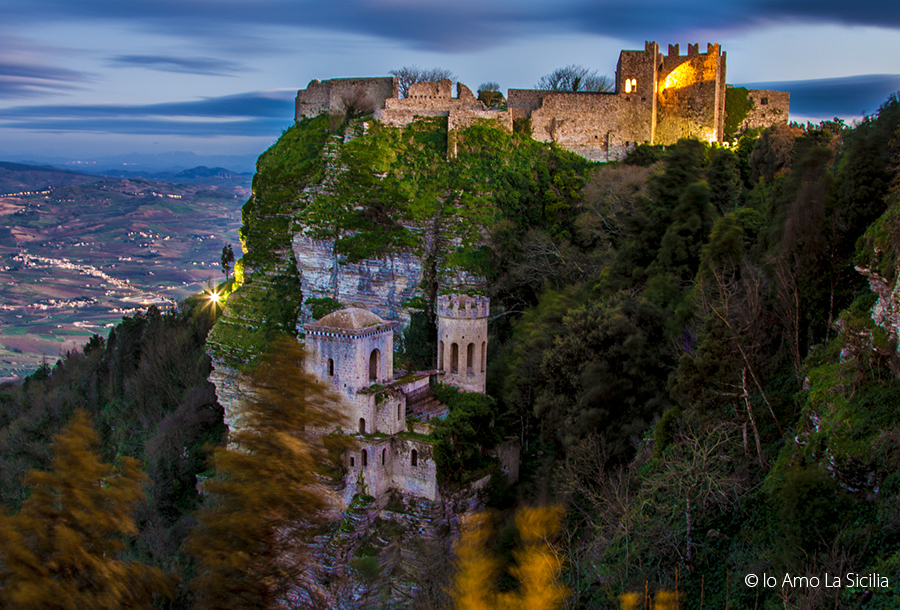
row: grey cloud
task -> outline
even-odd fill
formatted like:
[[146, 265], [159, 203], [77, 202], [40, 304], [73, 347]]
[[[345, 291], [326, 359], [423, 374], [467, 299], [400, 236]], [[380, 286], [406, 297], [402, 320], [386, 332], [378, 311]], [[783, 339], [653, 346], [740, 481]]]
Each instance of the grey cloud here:
[[117, 0], [32, 0], [28, 3], [1, 0], [5, 16], [15, 20], [46, 19], [49, 14], [61, 19], [112, 19], [132, 22], [137, 26], [204, 39], [219, 38], [225, 33], [241, 33], [253, 25], [304, 27], [356, 33], [403, 41], [418, 48], [457, 52], [489, 47], [521, 34], [523, 24], [529, 32], [539, 28], [582, 30], [621, 38], [654, 38], [662, 42], [684, 34], [709, 30], [739, 30], [774, 21], [789, 20], [900, 28], [900, 15], [895, 2], [879, 0], [748, 0], [729, 2], [718, 0], [686, 0], [677, 4], [660, 0], [561, 0], [552, 4], [535, 0], [480, 2], [381, 2], [377, 0], [347, 0], [338, 2], [269, 0], [236, 0], [214, 3], [209, 0], [136, 0], [128, 3]]
[[168, 72], [223, 76], [235, 74], [246, 70], [239, 64], [234, 62], [212, 58], [186, 58], [173, 56], [153, 55], [118, 55], [110, 59], [110, 63], [116, 66], [140, 67]]
[[139, 105], [36, 105], [0, 109], [0, 121], [5, 127], [55, 132], [97, 132], [131, 134], [175, 134], [187, 136], [238, 135], [254, 135], [277, 134], [292, 123], [294, 92], [279, 91], [275, 92], [256, 92], [192, 101]]
[[0, 60], [0, 95], [6, 98], [31, 97], [38, 95], [46, 95], [81, 88], [81, 84], [88, 82], [90, 78], [84, 73], [52, 66], [29, 64]]
[[750, 88], [769, 89], [791, 92], [790, 113], [794, 115], [827, 119], [844, 116], [856, 116], [875, 113], [891, 94], [900, 92], [900, 74], [888, 75], [863, 75], [847, 77], [809, 80], [751, 83], [739, 85]]

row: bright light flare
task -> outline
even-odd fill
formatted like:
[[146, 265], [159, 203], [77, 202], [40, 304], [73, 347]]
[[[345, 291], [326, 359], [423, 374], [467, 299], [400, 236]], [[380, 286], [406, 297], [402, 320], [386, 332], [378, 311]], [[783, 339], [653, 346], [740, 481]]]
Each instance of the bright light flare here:
[[221, 297], [218, 292], [213, 292], [209, 294], [209, 300], [214, 303], [218, 303], [221, 301]]

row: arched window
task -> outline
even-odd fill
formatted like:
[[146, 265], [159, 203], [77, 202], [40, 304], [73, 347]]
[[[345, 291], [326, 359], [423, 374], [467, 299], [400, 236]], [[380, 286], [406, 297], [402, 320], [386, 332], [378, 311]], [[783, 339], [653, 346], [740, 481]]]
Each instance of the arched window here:
[[459, 350], [458, 345], [455, 343], [451, 343], [451, 357], [450, 370], [451, 374], [458, 374]]
[[416, 467], [417, 465], [418, 457], [417, 450], [413, 449], [411, 453], [411, 466]]
[[334, 363], [333, 359], [329, 358], [328, 361], [328, 376], [334, 376]]
[[472, 374], [474, 371], [474, 343], [469, 343], [467, 347], [467, 357], [466, 365], [468, 374]]
[[443, 341], [439, 341], [438, 362], [438, 366], [440, 371], [444, 371], [444, 345]]
[[401, 418], [401, 406], [399, 403], [397, 406], [397, 420], [399, 421]]
[[350, 468], [355, 467], [355, 458], [351, 456], [350, 459]]
[[369, 382], [377, 382], [379, 378], [379, 373], [381, 362], [381, 355], [379, 349], [374, 349], [370, 355], [369, 366]]
[[382, 465], [385, 465], [386, 459], [386, 449], [383, 449], [382, 452]]
[[362, 452], [362, 467], [366, 467], [367, 465], [367, 450], [364, 449]]
[[360, 418], [359, 421], [359, 433], [361, 434], [365, 434], [366, 432], [366, 423], [364, 418]]
[[482, 342], [481, 347], [481, 359], [480, 370], [483, 374], [486, 369], [486, 342]]

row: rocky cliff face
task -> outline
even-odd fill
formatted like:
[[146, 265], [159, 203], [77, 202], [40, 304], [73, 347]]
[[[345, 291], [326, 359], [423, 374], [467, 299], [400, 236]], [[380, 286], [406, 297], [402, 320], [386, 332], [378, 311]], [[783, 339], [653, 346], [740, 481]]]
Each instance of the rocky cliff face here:
[[[304, 299], [330, 297], [348, 304], [353, 303], [370, 310], [385, 319], [408, 323], [409, 315], [403, 302], [421, 294], [422, 267], [418, 257], [410, 253], [389, 255], [381, 259], [367, 259], [354, 263], [340, 263], [332, 242], [317, 241], [298, 233], [293, 238], [292, 245], [301, 279]], [[301, 323], [310, 319], [310, 313], [308, 307], [303, 309]]]

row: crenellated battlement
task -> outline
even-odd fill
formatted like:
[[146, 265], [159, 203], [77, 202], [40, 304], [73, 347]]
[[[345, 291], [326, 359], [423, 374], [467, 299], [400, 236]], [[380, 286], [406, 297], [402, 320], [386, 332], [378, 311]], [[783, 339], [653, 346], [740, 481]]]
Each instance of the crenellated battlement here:
[[452, 294], [454, 295], [443, 295], [438, 297], [437, 311], [439, 317], [458, 318], [466, 318], [475, 319], [488, 317], [490, 311], [489, 298], [482, 296], [475, 296]]

